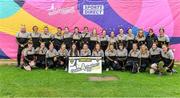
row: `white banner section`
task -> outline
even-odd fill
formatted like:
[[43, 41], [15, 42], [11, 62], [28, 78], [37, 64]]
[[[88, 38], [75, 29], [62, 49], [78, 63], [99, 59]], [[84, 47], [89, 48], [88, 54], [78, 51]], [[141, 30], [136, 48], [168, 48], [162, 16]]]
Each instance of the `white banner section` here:
[[100, 57], [69, 57], [68, 72], [71, 73], [102, 73], [102, 58]]

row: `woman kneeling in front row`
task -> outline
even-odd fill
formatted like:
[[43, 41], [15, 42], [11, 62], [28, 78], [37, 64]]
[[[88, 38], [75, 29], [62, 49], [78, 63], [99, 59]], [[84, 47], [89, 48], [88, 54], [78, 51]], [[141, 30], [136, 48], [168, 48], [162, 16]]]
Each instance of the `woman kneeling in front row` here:
[[119, 64], [116, 58], [116, 53], [117, 53], [116, 49], [115, 49], [113, 44], [109, 44], [109, 45], [105, 52], [105, 56], [106, 56], [105, 60], [107, 67], [106, 66], [106, 71], [109, 71], [109, 69], [114, 70], [112, 69], [116, 70], [117, 66], [119, 66]]
[[125, 69], [125, 64], [127, 57], [128, 52], [126, 48], [125, 48], [123, 43], [120, 43], [119, 45], [119, 49], [117, 51], [117, 60], [119, 64], [120, 65], [118, 69], [123, 70]]
[[101, 48], [99, 43], [96, 43], [95, 47], [92, 52], [92, 56], [95, 57], [102, 57], [102, 68], [103, 70], [106, 69], [104, 58], [104, 52]]
[[45, 67], [46, 71], [48, 68], [55, 68], [56, 66], [58, 53], [54, 47], [53, 43], [50, 43], [49, 48], [49, 49], [46, 53], [46, 69]]
[[139, 66], [140, 64], [139, 68], [140, 67], [139, 71], [141, 72], [145, 72], [146, 69], [149, 65], [150, 64], [149, 59], [149, 52], [147, 47], [144, 43], [143, 45], [141, 45], [139, 58], [140, 58]]
[[127, 61], [125, 67], [126, 70], [129, 70], [134, 73], [138, 72], [138, 68], [139, 58], [138, 58], [140, 54], [140, 50], [139, 52], [137, 43], [133, 43], [133, 47], [129, 53], [128, 56]]
[[63, 42], [63, 44], [61, 44], [61, 46], [59, 50], [58, 51], [58, 62], [57, 60], [58, 64], [56, 64], [60, 67], [62, 67], [66, 70], [64, 71], [67, 71], [68, 59], [68, 49], [67, 51], [66, 46]]
[[35, 68], [35, 50], [33, 46], [31, 41], [29, 41], [28, 44], [27, 49], [26, 47], [23, 51], [24, 61], [23, 59], [24, 63], [23, 61], [24, 64], [23, 65], [24, 69], [30, 71], [34, 66]]
[[162, 53], [161, 51], [162, 60], [164, 63], [163, 67], [168, 71], [166, 72], [173, 72], [174, 60], [174, 55], [173, 51], [169, 48], [168, 47], [165, 43], [163, 46], [162, 44]]

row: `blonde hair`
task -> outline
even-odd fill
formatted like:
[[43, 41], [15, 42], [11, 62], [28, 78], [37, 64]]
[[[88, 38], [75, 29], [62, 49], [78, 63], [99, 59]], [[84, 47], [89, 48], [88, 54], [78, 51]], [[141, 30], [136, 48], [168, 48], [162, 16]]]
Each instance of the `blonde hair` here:
[[[148, 49], [146, 45], [144, 43], [142, 46], [141, 44], [140, 51], [142, 54], [143, 54], [147, 53]], [[142, 49], [145, 48], [144, 50]]]
[[95, 36], [98, 36], [97, 30], [94, 28], [92, 32], [93, 37], [94, 35], [95, 33]]
[[140, 35], [141, 30], [143, 33], [142, 37], [145, 37], [143, 29], [139, 29], [137, 36], [139, 38], [141, 38]]
[[63, 45], [66, 49], [66, 44], [62, 43], [61, 46], [62, 49]]
[[114, 36], [115, 38], [115, 32], [113, 31], [110, 32], [110, 36], [111, 38], [113, 33], [114, 34], [113, 38]]
[[109, 51], [110, 50], [110, 46], [113, 46], [114, 49], [114, 45], [112, 43], [108, 43], [108, 46], [106, 50]]

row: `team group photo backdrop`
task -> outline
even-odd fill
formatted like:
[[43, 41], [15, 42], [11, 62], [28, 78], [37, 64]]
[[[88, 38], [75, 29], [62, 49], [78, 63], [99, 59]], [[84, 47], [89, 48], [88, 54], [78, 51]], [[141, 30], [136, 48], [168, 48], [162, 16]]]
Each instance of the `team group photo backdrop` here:
[[74, 27], [79, 27], [81, 31], [84, 26], [88, 26], [91, 32], [92, 28], [96, 28], [101, 35], [101, 29], [106, 29], [110, 34], [110, 31], [115, 31], [116, 35], [118, 32], [118, 28], [123, 27], [127, 33], [127, 28], [133, 28], [133, 33], [136, 35], [138, 29], [144, 29], [146, 35], [149, 28], [153, 28], [156, 34], [158, 35], [158, 31], [161, 26], [165, 29], [165, 33], [170, 37], [170, 46], [174, 51], [175, 56], [175, 60], [180, 60], [180, 50], [179, 52], [180, 46], [180, 13], [179, 15], [180, 1], [178, 0], [0, 0], [0, 59], [15, 59], [17, 54], [17, 46], [15, 36], [17, 32], [19, 32], [21, 24], [26, 25], [26, 27], [28, 32], [32, 32], [32, 26], [37, 25], [40, 32], [42, 31], [44, 26], [48, 26], [51, 33], [55, 33], [57, 27], [63, 27], [68, 26], [72, 32]]
[[[180, 57], [180, 0], [0, 0], [0, 97], [73, 97], [163, 97], [180, 97], [180, 69], [179, 65]], [[118, 33], [118, 29], [122, 27], [127, 35], [127, 28], [132, 28], [135, 37], [139, 29], [143, 29], [146, 36], [150, 27], [153, 29], [155, 34], [159, 36], [159, 28], [165, 28], [165, 33], [170, 39], [170, 48], [173, 49], [176, 61], [173, 69], [173, 73], [155, 74], [150, 74], [150, 71], [144, 72], [138, 72], [135, 74], [129, 71], [112, 70], [108, 71], [102, 70], [103, 61], [102, 57], [69, 57], [68, 64], [68, 71], [60, 68], [46, 70], [41, 68], [35, 68], [31, 71], [27, 71], [21, 68], [16, 66], [16, 61], [18, 49], [18, 45], [16, 42], [16, 34], [19, 32], [22, 25], [26, 27], [27, 32], [32, 32], [32, 27], [36, 25], [39, 29], [39, 33], [43, 33], [43, 29], [46, 25], [49, 29], [50, 33], [55, 34], [57, 31], [57, 27], [65, 28], [69, 26], [70, 32], [73, 32], [74, 27], [78, 27], [81, 32], [86, 25], [89, 29], [90, 34], [94, 28], [95, 28], [100, 36], [104, 28], [109, 36], [111, 31], [114, 31], [116, 36]]]

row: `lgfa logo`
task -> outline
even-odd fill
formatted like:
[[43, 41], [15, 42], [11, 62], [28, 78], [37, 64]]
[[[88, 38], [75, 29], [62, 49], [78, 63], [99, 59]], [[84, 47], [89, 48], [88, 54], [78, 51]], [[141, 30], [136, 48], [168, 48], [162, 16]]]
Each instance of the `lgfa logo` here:
[[[64, 2], [55, 1], [57, 0], [52, 0], [52, 2], [49, 9], [48, 10], [48, 15], [51, 16], [59, 14], [70, 14], [75, 13], [75, 7], [73, 6], [71, 6], [69, 7], [70, 6], [66, 7], [60, 8], [55, 7], [55, 5], [56, 3], [60, 5], [60, 3], [64, 4], [62, 3]], [[62, 6], [60, 6], [60, 7], [61, 7]]]

